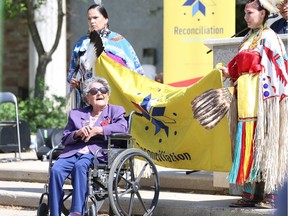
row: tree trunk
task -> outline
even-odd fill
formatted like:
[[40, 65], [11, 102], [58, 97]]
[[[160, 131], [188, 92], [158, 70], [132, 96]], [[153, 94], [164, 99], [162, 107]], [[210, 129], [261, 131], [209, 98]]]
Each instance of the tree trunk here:
[[49, 62], [52, 60], [51, 57], [48, 56], [44, 54], [39, 58], [38, 63], [37, 70], [35, 80], [34, 98], [37, 98], [44, 99], [45, 89], [45, 80], [46, 68]]
[[[53, 44], [51, 49], [49, 51], [45, 51], [40, 35], [38, 29], [36, 25], [35, 11], [37, 8], [35, 4], [34, 3], [36, 2], [41, 4], [41, 2], [42, 1], [29, 0], [25, 0], [25, 4], [27, 8], [27, 12], [26, 12], [28, 23], [29, 30], [39, 58], [38, 63], [35, 80], [34, 98], [35, 97], [37, 97], [41, 99], [44, 99], [45, 87], [45, 80], [46, 68], [48, 64], [52, 59], [52, 55], [55, 51], [59, 43], [63, 21], [64, 14], [63, 11], [62, 4], [62, 0], [58, 0], [57, 3], [58, 7], [57, 14], [58, 21], [57, 22], [57, 28], [55, 40]], [[45, 3], [45, 1], [43, 2], [42, 3]]]

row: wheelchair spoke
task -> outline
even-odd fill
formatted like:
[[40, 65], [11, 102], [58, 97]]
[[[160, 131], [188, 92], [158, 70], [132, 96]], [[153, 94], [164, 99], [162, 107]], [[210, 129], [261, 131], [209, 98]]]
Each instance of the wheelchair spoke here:
[[142, 168], [136, 180], [138, 182], [140, 182], [141, 179], [145, 170], [146, 170], [146, 168], [149, 163], [147, 161], [144, 166]]
[[135, 193], [131, 193], [129, 204], [128, 215], [132, 215], [132, 212], [134, 204], [134, 199]]
[[134, 167], [134, 160], [135, 162], [134, 157], [130, 157], [129, 160], [129, 166], [131, 177], [131, 181], [134, 181], [135, 180]]
[[140, 191], [136, 192], [136, 194], [138, 198], [138, 199], [140, 202], [140, 203], [145, 211], [146, 213], [147, 211], [147, 209], [144, 203], [140, 193], [138, 192]]
[[119, 166], [118, 171], [116, 173], [116, 178], [117, 178], [115, 182], [115, 186], [117, 186], [118, 182], [120, 182], [122, 179], [127, 185], [131, 186], [132, 184], [131, 180], [130, 182], [129, 180], [126, 175], [127, 175], [127, 172], [123, 174], [120, 173], [122, 169], [123, 165], [124, 167], [126, 162], [125, 159]]
[[121, 180], [126, 181], [124, 182], [130, 186], [131, 184], [132, 186], [132, 182], [127, 178], [122, 175], [119, 174], [119, 172], [117, 172], [117, 176], [121, 177], [119, 178], [121, 179], [117, 179], [117, 182], [120, 182]]
[[[131, 193], [133, 191], [131, 187], [130, 189], [126, 190], [123, 192], [118, 193], [117, 195], [118, 197], [122, 197], [126, 195], [127, 194]], [[117, 189], [117, 191], [118, 191], [118, 190]]]

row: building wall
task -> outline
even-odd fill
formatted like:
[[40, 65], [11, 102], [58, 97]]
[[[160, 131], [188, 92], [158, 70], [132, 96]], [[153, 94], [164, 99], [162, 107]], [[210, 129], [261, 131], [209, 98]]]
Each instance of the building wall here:
[[[110, 29], [123, 35], [133, 46], [142, 64], [154, 64], [157, 68], [157, 72], [161, 72], [163, 69], [163, 9], [162, 11], [163, 4], [163, 0], [119, 0], [115, 1], [105, 0], [101, 0], [108, 13]], [[70, 52], [74, 44], [79, 37], [86, 33], [88, 28], [86, 12], [89, 6], [95, 2], [93, 1], [74, 0], [70, 2], [71, 6], [70, 23]], [[152, 57], [155, 50], [156, 52], [154, 62]]]
[[10, 91], [22, 98], [27, 97], [28, 93], [29, 72], [28, 71], [29, 47], [28, 30], [25, 22], [21, 19], [17, 18], [10, 20], [6, 20], [3, 25], [4, 25], [3, 38], [3, 67], [2, 82], [3, 82], [1, 91]]

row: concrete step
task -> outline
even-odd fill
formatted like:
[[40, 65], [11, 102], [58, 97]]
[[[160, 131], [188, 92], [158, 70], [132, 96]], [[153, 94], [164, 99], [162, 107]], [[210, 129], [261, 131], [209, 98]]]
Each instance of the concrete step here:
[[[189, 174], [186, 174], [186, 170], [173, 169], [157, 166], [159, 176], [161, 185], [161, 189], [166, 191], [183, 192], [193, 192], [215, 194], [228, 194], [228, 188], [218, 188], [213, 186], [213, 172], [200, 171]], [[31, 182], [46, 183], [48, 176], [48, 161], [43, 162], [37, 159], [35, 152], [30, 152], [26, 153], [22, 153], [23, 160], [19, 160], [10, 162], [10, 160], [3, 160], [4, 157], [9, 158], [13, 158], [14, 154], [0, 154], [0, 160], [2, 156], [2, 163], [0, 163], [0, 180], [5, 181], [18, 181]], [[145, 184], [145, 181], [142, 183]]]
[[[160, 179], [160, 195], [154, 215], [161, 216], [179, 216], [209, 216], [213, 215], [222, 216], [271, 216], [274, 210], [267, 210], [252, 208], [233, 208], [229, 207], [230, 202], [235, 202], [240, 196], [233, 196], [227, 195], [227, 189], [213, 187], [213, 173], [201, 171], [187, 175], [185, 170], [181, 170], [157, 167]], [[38, 208], [40, 197], [43, 191], [44, 185], [47, 181], [48, 171], [48, 162], [44, 162], [37, 160], [35, 151], [22, 154], [23, 160], [12, 161], [2, 158], [13, 158], [14, 154], [0, 154], [0, 180], [0, 205], [8, 205]], [[108, 199], [107, 198], [101, 210], [104, 214], [108, 212]], [[149, 192], [147, 192], [147, 197], [149, 197]]]
[[[274, 210], [269, 210], [250, 208], [230, 208], [229, 204], [236, 201], [239, 197], [222, 195], [214, 195], [190, 193], [164, 192], [161, 191], [157, 207], [153, 215], [162, 216], [209, 216], [213, 215], [222, 216], [271, 216]], [[10, 205], [37, 208], [39, 204], [39, 200], [43, 189], [43, 184], [41, 183], [20, 182], [10, 181], [0, 181], [0, 205]], [[100, 211], [102, 213], [108, 213], [108, 199], [106, 199], [104, 204]], [[149, 196], [149, 192], [147, 190], [147, 196]], [[36, 209], [34, 214], [36, 216]]]

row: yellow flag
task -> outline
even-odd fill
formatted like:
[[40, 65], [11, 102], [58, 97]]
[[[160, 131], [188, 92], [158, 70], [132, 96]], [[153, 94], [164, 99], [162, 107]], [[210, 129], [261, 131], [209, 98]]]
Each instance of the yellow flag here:
[[197, 83], [191, 86], [185, 87], [174, 87], [156, 82], [140, 75], [130, 70], [116, 62], [103, 53], [98, 59], [96, 65], [96, 75], [107, 79], [112, 89], [110, 99], [110, 103], [124, 106], [128, 115], [133, 110], [140, 112], [145, 116], [142, 117], [134, 116], [132, 126], [132, 134], [136, 139], [136, 148], [139, 148], [148, 153], [153, 160], [155, 164], [165, 167], [183, 169], [215, 171], [229, 171], [231, 164], [231, 150], [229, 132], [227, 118], [225, 118], [213, 129], [209, 131], [205, 130], [193, 117], [191, 106], [191, 101], [203, 92], [211, 88], [218, 88], [222, 87], [221, 73], [217, 69], [211, 72]]

